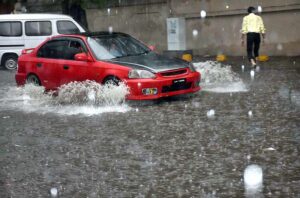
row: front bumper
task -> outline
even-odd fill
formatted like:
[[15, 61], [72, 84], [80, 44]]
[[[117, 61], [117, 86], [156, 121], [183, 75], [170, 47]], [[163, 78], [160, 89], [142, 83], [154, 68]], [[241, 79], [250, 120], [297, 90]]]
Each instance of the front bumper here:
[[[183, 76], [162, 77], [158, 77], [155, 79], [126, 79], [126, 83], [130, 89], [130, 94], [126, 96], [128, 100], [150, 100], [179, 95], [191, 93], [194, 93], [200, 90], [202, 88], [199, 86], [200, 80], [200, 74], [197, 72], [193, 72]], [[158, 93], [154, 94], [144, 95], [143, 90], [148, 88], [156, 88]], [[176, 86], [173, 82], [184, 79], [184, 83]]]

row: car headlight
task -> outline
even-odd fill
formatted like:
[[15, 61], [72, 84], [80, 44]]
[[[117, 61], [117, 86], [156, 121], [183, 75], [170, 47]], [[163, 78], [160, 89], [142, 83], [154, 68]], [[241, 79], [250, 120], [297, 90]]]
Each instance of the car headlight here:
[[155, 74], [152, 73], [146, 70], [133, 70], [129, 71], [128, 77], [131, 78], [150, 78], [154, 79], [156, 77]]
[[195, 67], [192, 63], [189, 63], [189, 68], [191, 71], [192, 72], [196, 72], [197, 71]]

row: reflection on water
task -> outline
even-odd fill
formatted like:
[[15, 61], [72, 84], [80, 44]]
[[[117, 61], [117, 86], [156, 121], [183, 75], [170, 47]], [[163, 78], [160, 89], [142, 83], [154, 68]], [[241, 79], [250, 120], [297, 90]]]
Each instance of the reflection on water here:
[[[293, 98], [297, 99], [300, 91], [299, 73], [295, 72], [295, 66], [290, 58], [261, 64], [261, 70], [255, 73], [255, 80], [251, 80], [249, 67], [245, 64], [245, 72], [241, 71], [242, 62], [231, 63], [232, 67], [223, 73], [229, 72], [230, 76], [223, 76], [221, 82], [243, 83], [247, 91], [223, 93], [208, 91], [203, 91], [187, 98], [170, 99], [147, 105], [132, 105], [127, 102], [116, 105], [117, 110], [113, 109], [114, 105], [109, 105], [90, 103], [97, 100], [97, 90], [83, 88], [84, 98], [73, 104], [63, 99], [61, 101], [45, 94], [40, 89], [28, 91], [39, 97], [34, 97], [23, 89], [14, 88], [13, 74], [0, 71], [0, 182], [0, 197], [49, 197], [52, 187], [58, 190], [58, 197], [299, 197], [300, 176], [300, 153], [299, 107]], [[245, 187], [243, 177], [244, 171], [250, 164], [258, 164], [263, 170], [263, 183], [261, 192], [249, 193]], [[108, 108], [109, 113], [84, 116], [79, 107]], [[213, 78], [207, 74], [202, 85], [205, 87], [205, 79], [214, 79], [218, 82], [219, 77]], [[74, 113], [70, 115], [66, 112], [76, 112], [77, 108], [81, 115]], [[218, 83], [212, 84], [213, 89], [218, 87]], [[253, 116], [248, 116], [251, 110]], [[71, 89], [66, 94], [72, 93]], [[210, 115], [214, 115], [212, 120]]]

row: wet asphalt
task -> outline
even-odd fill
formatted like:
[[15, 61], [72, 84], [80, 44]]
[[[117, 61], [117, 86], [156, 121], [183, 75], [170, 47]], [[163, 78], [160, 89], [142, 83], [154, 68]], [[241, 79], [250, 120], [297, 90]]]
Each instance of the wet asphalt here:
[[[255, 79], [251, 81], [249, 65], [240, 57], [231, 58], [227, 62], [249, 88], [248, 92], [226, 93], [218, 93], [203, 91], [188, 97], [161, 100], [151, 103], [129, 103], [131, 110], [124, 112], [112, 112], [89, 116], [81, 115], [64, 115], [53, 112], [26, 111], [21, 108], [6, 108], [1, 102], [7, 89], [15, 86], [14, 72], [4, 70], [0, 70], [0, 147], [0, 197], [50, 197], [50, 188], [58, 189], [58, 197], [246, 197], [300, 197], [300, 57], [288, 57], [272, 58], [268, 62], [260, 63], [260, 71], [255, 73]], [[261, 192], [247, 195], [244, 187], [243, 172], [249, 164], [257, 164], [263, 169], [263, 183]], [[207, 111], [214, 109], [215, 117], [207, 117]], [[246, 65], [245, 71], [240, 70], [242, 63]]]

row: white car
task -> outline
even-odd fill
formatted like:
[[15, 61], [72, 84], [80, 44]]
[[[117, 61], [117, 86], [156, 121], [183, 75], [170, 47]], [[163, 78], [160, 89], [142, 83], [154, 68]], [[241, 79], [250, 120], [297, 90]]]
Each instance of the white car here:
[[76, 33], [85, 32], [85, 29], [69, 16], [65, 15], [57, 14], [6, 14], [4, 15], [0, 15], [0, 61], [1, 65], [7, 69], [12, 70], [17, 68], [17, 63], [18, 57], [21, 53], [23, 49], [34, 48], [44, 41], [46, 39], [54, 35], [63, 34], [72, 34]]

